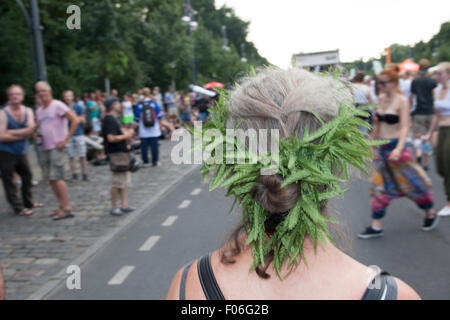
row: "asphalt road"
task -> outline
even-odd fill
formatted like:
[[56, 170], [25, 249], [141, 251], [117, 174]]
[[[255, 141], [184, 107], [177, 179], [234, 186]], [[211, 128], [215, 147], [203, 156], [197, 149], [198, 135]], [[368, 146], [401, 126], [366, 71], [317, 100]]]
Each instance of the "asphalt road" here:
[[[232, 199], [225, 198], [223, 190], [208, 191], [208, 186], [202, 183], [200, 174], [196, 172], [188, 176], [154, 206], [136, 223], [126, 228], [106, 247], [98, 252], [81, 267], [81, 290], [69, 290], [64, 286], [53, 292], [47, 299], [164, 299], [173, 276], [179, 268], [196, 258], [216, 249], [225, 240], [232, 229], [241, 219], [240, 214], [226, 215], [232, 204]], [[434, 231], [424, 232], [420, 229], [425, 214], [407, 199], [397, 199], [389, 208], [384, 221], [384, 238], [365, 240], [356, 239], [356, 235], [370, 223], [369, 196], [368, 183], [364, 180], [355, 180], [350, 186], [343, 200], [337, 199], [333, 201], [330, 210], [337, 213], [341, 228], [347, 240], [341, 242], [346, 252], [363, 263], [369, 265], [377, 265], [411, 285], [423, 299], [450, 299], [450, 218], [441, 218], [439, 226]], [[434, 183], [435, 199], [437, 209], [441, 208], [445, 201], [441, 180], [431, 169], [430, 175]]]

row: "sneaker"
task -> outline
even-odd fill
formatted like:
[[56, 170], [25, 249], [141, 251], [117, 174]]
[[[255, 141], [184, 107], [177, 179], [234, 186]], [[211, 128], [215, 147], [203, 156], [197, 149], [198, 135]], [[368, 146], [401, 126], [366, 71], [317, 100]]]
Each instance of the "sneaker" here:
[[116, 207], [112, 209], [110, 213], [111, 215], [116, 216], [121, 216], [125, 213], [118, 207]]
[[153, 164], [152, 163], [152, 167], [157, 167], [161, 166], [161, 165], [159, 161], [157, 163]]
[[89, 181], [87, 175], [88, 174], [83, 174], [83, 181], [87, 181], [85, 182]]
[[430, 217], [426, 216], [424, 220], [424, 225], [423, 223], [422, 230], [425, 231], [429, 231], [433, 229], [438, 225], [439, 219], [439, 215], [435, 214], [433, 217]]
[[129, 206], [125, 207], [120, 208], [120, 210], [124, 213], [128, 213], [136, 210], [136, 208]]
[[444, 206], [438, 213], [439, 216], [450, 216], [450, 206]]
[[367, 227], [365, 231], [359, 234], [358, 233], [358, 238], [363, 239], [368, 239], [372, 238], [381, 237], [383, 236], [383, 231], [381, 230], [375, 230], [370, 226], [368, 227]]
[[77, 174], [73, 174], [72, 176], [72, 180], [77, 180], [78, 178]]
[[141, 167], [143, 168], [147, 168], [151, 166], [150, 165], [149, 163], [143, 163]]

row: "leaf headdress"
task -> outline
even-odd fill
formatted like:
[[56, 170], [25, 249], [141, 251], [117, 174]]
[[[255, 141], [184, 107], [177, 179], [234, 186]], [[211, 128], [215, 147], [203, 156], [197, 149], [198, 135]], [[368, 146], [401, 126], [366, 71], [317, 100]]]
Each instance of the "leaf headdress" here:
[[[247, 234], [246, 244], [252, 244], [253, 262], [250, 271], [265, 264], [265, 257], [269, 252], [273, 252], [273, 263], [278, 277], [282, 279], [280, 272], [282, 266], [286, 259], [290, 268], [299, 263], [298, 255], [306, 262], [303, 250], [303, 242], [308, 235], [316, 248], [319, 239], [325, 243], [325, 237], [334, 243], [326, 225], [337, 221], [321, 214], [320, 203], [338, 195], [343, 196], [344, 190], [339, 184], [349, 179], [349, 165], [357, 168], [368, 175], [367, 169], [371, 156], [370, 145], [378, 145], [385, 142], [367, 140], [360, 128], [371, 126], [358, 117], [368, 117], [367, 113], [357, 109], [349, 102], [340, 104], [337, 116], [329, 122], [324, 122], [318, 115], [311, 111], [321, 124], [319, 129], [310, 133], [307, 127], [304, 131], [302, 138], [291, 136], [280, 139], [278, 145], [279, 161], [274, 173], [279, 174], [284, 180], [282, 187], [293, 183], [297, 184], [300, 192], [298, 201], [289, 211], [284, 218], [276, 227], [271, 237], [266, 237], [265, 222], [270, 214], [252, 197], [251, 192], [258, 183], [261, 171], [270, 167], [266, 159], [271, 157], [271, 152], [259, 156], [246, 148], [236, 139], [230, 142], [222, 138], [212, 138], [207, 133], [211, 128], [225, 136], [230, 113], [228, 92], [221, 90], [220, 98], [215, 107], [210, 109], [211, 119], [200, 128], [189, 128], [191, 133], [202, 137], [194, 148], [212, 151], [211, 158], [215, 161], [205, 161], [201, 170], [204, 179], [209, 173], [213, 173], [210, 183], [210, 191], [223, 186], [227, 189], [226, 196], [234, 196], [235, 200], [230, 212], [232, 212], [237, 202], [242, 206], [244, 226]], [[229, 164], [226, 153], [213, 152], [220, 145], [224, 151], [227, 143], [232, 145], [233, 155], [245, 160], [245, 163]]]

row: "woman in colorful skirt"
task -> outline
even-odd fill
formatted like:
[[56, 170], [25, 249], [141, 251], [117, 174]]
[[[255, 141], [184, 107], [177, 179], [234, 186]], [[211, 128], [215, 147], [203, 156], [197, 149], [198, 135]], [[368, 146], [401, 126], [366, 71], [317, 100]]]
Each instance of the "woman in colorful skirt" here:
[[450, 216], [450, 62], [443, 62], [438, 65], [438, 69], [435, 74], [439, 83], [438, 87], [434, 89], [434, 101], [435, 115], [428, 133], [425, 138], [426, 140], [430, 140], [434, 131], [437, 126], [439, 127], [437, 145], [435, 151], [435, 155], [437, 171], [444, 180], [444, 187], [447, 199], [446, 205], [438, 212], [438, 216]]
[[426, 215], [423, 223], [422, 230], [427, 231], [434, 229], [438, 223], [438, 217], [433, 207], [433, 197], [431, 181], [423, 169], [416, 163], [412, 151], [404, 145], [409, 132], [410, 120], [409, 104], [407, 98], [403, 95], [398, 86], [398, 70], [394, 67], [383, 70], [379, 75], [377, 84], [379, 88], [379, 106], [377, 110], [373, 130], [371, 134], [372, 139], [390, 140], [387, 144], [380, 146], [374, 160], [375, 172], [371, 178], [371, 196], [372, 224], [363, 232], [358, 235], [359, 238], [364, 239], [379, 237], [383, 235], [381, 220], [385, 215], [387, 208], [393, 199], [406, 196], [416, 203], [419, 208], [425, 211]]

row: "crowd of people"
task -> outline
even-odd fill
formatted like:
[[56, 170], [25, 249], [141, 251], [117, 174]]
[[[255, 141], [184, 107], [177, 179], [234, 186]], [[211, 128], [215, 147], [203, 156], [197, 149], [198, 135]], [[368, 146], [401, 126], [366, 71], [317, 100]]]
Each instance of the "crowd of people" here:
[[[141, 152], [142, 168], [159, 166], [159, 140], [169, 138], [174, 130], [195, 121], [208, 121], [210, 108], [214, 103], [210, 98], [180, 91], [175, 92], [171, 86], [163, 96], [158, 87], [141, 89], [133, 93], [125, 93], [121, 98], [114, 88], [110, 95], [97, 91], [76, 96], [71, 90], [64, 91], [60, 100], [54, 98], [50, 83], [39, 81], [35, 86], [34, 106], [30, 108], [23, 105], [25, 91], [20, 85], [11, 85], [7, 90], [8, 101], [0, 111], [0, 171], [7, 199], [16, 214], [27, 216], [33, 214], [33, 209], [44, 205], [33, 201], [32, 187], [33, 183], [32, 174], [28, 161], [29, 141], [33, 141], [38, 160], [42, 168], [43, 180], [50, 184], [59, 206], [51, 215], [54, 221], [73, 217], [64, 169], [67, 155], [70, 160], [71, 179], [89, 182], [89, 161], [94, 165], [109, 164], [111, 173], [111, 215], [120, 216], [136, 210], [127, 203], [127, 189], [134, 163], [129, 151]], [[359, 71], [352, 80], [351, 90], [355, 107], [367, 110], [370, 116], [365, 119], [372, 124], [370, 131], [362, 127], [371, 139], [388, 140], [374, 150], [374, 171], [370, 180], [372, 224], [357, 236], [363, 239], [383, 236], [382, 221], [388, 207], [394, 199], [407, 196], [425, 213], [422, 229], [427, 232], [437, 227], [440, 216], [450, 216], [450, 62], [441, 62], [433, 73], [429, 72], [430, 62], [424, 59], [419, 62], [421, 71], [400, 73], [397, 65], [391, 65], [372, 78]], [[235, 99], [231, 116], [262, 128], [271, 128], [273, 123], [264, 120], [275, 115], [283, 124], [288, 136], [302, 135], [298, 128], [309, 127], [315, 117], [305, 115], [310, 111], [319, 112], [319, 116], [336, 115], [339, 95], [333, 86], [325, 87], [321, 78], [302, 70], [267, 70], [252, 81], [248, 81], [231, 92]], [[248, 288], [258, 287], [262, 280], [278, 276], [269, 266], [278, 252], [268, 252], [266, 266], [257, 264], [257, 275], [248, 276], [248, 268], [254, 257], [246, 245], [246, 235], [242, 226], [233, 233], [235, 239], [219, 250], [179, 270], [173, 280], [167, 297], [175, 299], [223, 297], [241, 299], [248, 298], [248, 293], [233, 290], [245, 282]], [[304, 254], [315, 268], [287, 270], [281, 262], [282, 272], [291, 274], [287, 281], [302, 281], [303, 285], [284, 292], [282, 297], [272, 295], [283, 282], [271, 281], [265, 290], [252, 290], [251, 297], [270, 298], [311, 297], [312, 291], [314, 298], [335, 297], [370, 299], [374, 294], [372, 288], [366, 288], [367, 268], [348, 257], [328, 242], [313, 252], [309, 241]], [[275, 224], [280, 223], [299, 198], [298, 187], [281, 188], [283, 180], [278, 174], [258, 180], [259, 197], [254, 198], [267, 212]], [[443, 178], [447, 202], [438, 212], [435, 208], [432, 183], [427, 173], [430, 169], [430, 156], [434, 153], [437, 173]], [[390, 298], [419, 299], [416, 292], [402, 281], [384, 272], [383, 281]], [[336, 286], [324, 291], [313, 291], [317, 283], [306, 279], [325, 276], [331, 279], [346, 279], [348, 269], [353, 277], [352, 290], [342, 291], [350, 286], [329, 280]], [[205, 286], [204, 290], [199, 289], [197, 273], [202, 280], [206, 274], [212, 275], [212, 270], [225, 286]], [[17, 191], [17, 178], [21, 181], [21, 199]], [[303, 81], [310, 81], [311, 86], [301, 87]], [[326, 208], [326, 204], [320, 203], [321, 214]], [[77, 160], [81, 168], [80, 176], [77, 171]], [[287, 107], [291, 117], [284, 117]], [[216, 282], [210, 275], [206, 282]], [[221, 268], [222, 264], [230, 265], [229, 269]], [[265, 100], [268, 108], [260, 108]], [[274, 239], [274, 244], [285, 239]], [[310, 273], [311, 277], [304, 277], [304, 273]], [[324, 95], [317, 96], [316, 89]], [[316, 110], [311, 110], [311, 100]], [[148, 155], [151, 149], [151, 163]]]
[[[54, 220], [73, 217], [64, 169], [67, 155], [70, 163], [71, 179], [89, 181], [88, 162], [95, 166], [131, 161], [128, 155], [121, 159], [118, 155], [132, 151], [141, 152], [142, 168], [159, 166], [159, 140], [169, 138], [174, 130], [197, 121], [208, 121], [208, 109], [214, 104], [213, 99], [192, 92], [176, 91], [171, 86], [163, 95], [157, 86], [152, 89], [147, 87], [132, 93], [125, 93], [120, 97], [116, 89], [112, 89], [110, 95], [98, 90], [77, 95], [70, 90], [64, 90], [60, 100], [54, 98], [51, 87], [47, 82], [38, 82], [35, 86], [34, 105], [31, 109], [24, 106], [25, 91], [18, 85], [11, 85], [7, 90], [8, 102], [4, 104], [0, 113], [0, 170], [7, 199], [16, 214], [27, 216], [33, 214], [33, 208], [44, 205], [33, 201], [31, 189], [34, 182], [27, 156], [29, 141], [33, 142], [38, 161], [42, 168], [43, 181], [49, 183], [58, 201], [59, 207], [51, 213]], [[428, 71], [430, 64], [428, 60], [422, 58], [418, 74], [408, 72], [399, 73], [397, 65], [392, 65], [373, 78], [360, 71], [352, 78], [353, 98], [356, 107], [368, 110], [371, 116], [367, 120], [373, 126], [369, 137], [389, 140], [390, 144], [383, 146], [375, 163], [375, 172], [371, 180], [371, 205], [373, 222], [359, 237], [370, 238], [382, 235], [381, 220], [393, 199], [404, 196], [411, 198], [426, 214], [423, 230], [428, 230], [437, 226], [438, 216], [450, 215], [450, 164], [449, 111], [450, 96], [448, 86], [450, 71], [448, 62], [440, 63], [432, 75]], [[111, 214], [120, 215], [135, 210], [126, 202], [126, 189], [130, 181], [129, 171], [114, 165], [111, 183]], [[437, 214], [434, 208], [431, 182], [426, 173], [429, 168], [430, 156], [434, 151], [437, 171], [444, 179], [444, 186], [447, 196], [447, 203]], [[16, 189], [20, 180], [22, 200]], [[77, 161], [82, 172], [77, 173]], [[120, 196], [120, 207], [116, 202]]]
[[[133, 93], [126, 93], [120, 98], [117, 89], [111, 90], [110, 96], [99, 90], [76, 96], [72, 90], [65, 90], [61, 96], [61, 100], [55, 99], [49, 83], [41, 81], [35, 84], [34, 104], [31, 108], [24, 106], [25, 90], [19, 85], [11, 85], [7, 90], [8, 102], [4, 104], [0, 110], [0, 171], [7, 200], [16, 214], [26, 216], [32, 215], [35, 208], [44, 204], [32, 201], [32, 185], [38, 183], [32, 179], [32, 172], [27, 157], [30, 141], [33, 142], [36, 157], [42, 169], [43, 182], [50, 184], [59, 205], [51, 214], [53, 221], [74, 217], [66, 182], [70, 178], [65, 175], [66, 158], [69, 157], [71, 180], [80, 179], [89, 183], [88, 162], [95, 166], [110, 164], [111, 170], [111, 214], [117, 216], [136, 210], [127, 204], [126, 189], [130, 182], [130, 171], [134, 160], [129, 152], [141, 150], [142, 168], [150, 167], [148, 152], [151, 150], [151, 166], [155, 167], [159, 166], [159, 139], [169, 139], [174, 130], [199, 120], [207, 121], [209, 108], [212, 102], [210, 97], [176, 91], [171, 86], [163, 96], [158, 87], [141, 89]], [[22, 200], [16, 190], [20, 184]], [[82, 172], [76, 171], [78, 162]]]
[[[372, 116], [368, 120], [373, 126], [369, 136], [373, 139], [389, 140], [388, 144], [381, 146], [376, 153], [374, 164], [375, 173], [371, 176], [371, 196], [372, 224], [358, 236], [364, 239], [383, 236], [381, 221], [393, 199], [406, 196], [412, 200], [426, 213], [422, 229], [426, 231], [434, 229], [438, 224], [439, 216], [450, 216], [450, 141], [448, 137], [450, 125], [450, 94], [449, 90], [450, 62], [441, 62], [433, 73], [429, 72], [430, 63], [426, 58], [419, 61], [420, 70], [416, 73], [408, 71], [401, 73], [398, 66], [394, 64], [389, 66], [373, 79], [358, 71], [353, 80], [353, 90], [356, 107], [365, 106]], [[444, 188], [447, 198], [446, 205], [435, 213], [431, 181], [426, 172], [430, 167], [430, 155], [435, 152], [436, 170], [444, 180]], [[377, 108], [371, 108], [375, 103]]]

